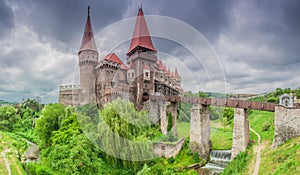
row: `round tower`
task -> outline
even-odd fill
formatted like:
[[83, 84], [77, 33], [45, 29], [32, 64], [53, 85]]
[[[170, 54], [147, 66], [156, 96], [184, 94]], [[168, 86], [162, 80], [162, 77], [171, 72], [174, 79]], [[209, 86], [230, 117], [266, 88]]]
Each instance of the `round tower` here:
[[92, 26], [90, 16], [90, 7], [88, 7], [88, 15], [86, 23], [80, 49], [78, 53], [80, 72], [80, 86], [82, 94], [81, 95], [81, 103], [88, 103], [95, 102], [95, 73], [94, 69], [96, 65], [98, 62], [98, 53], [95, 42], [93, 34]]

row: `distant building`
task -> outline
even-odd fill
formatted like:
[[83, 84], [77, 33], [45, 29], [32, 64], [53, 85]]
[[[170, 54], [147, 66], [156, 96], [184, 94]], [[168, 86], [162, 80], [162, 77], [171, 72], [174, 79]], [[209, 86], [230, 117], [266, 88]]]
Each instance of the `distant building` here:
[[143, 12], [142, 8], [139, 8], [134, 29], [133, 34], [128, 52], [126, 54], [126, 63], [123, 63], [119, 57], [114, 53], [108, 54], [99, 61], [97, 48], [94, 39], [89, 9], [86, 23], [80, 49], [78, 53], [80, 72], [80, 86], [76, 85], [59, 86], [59, 103], [62, 103], [66, 105], [78, 105], [96, 102], [99, 108], [103, 108], [103, 105], [119, 97], [127, 99], [135, 104], [137, 109], [142, 109], [145, 101], [148, 101], [150, 95], [167, 95], [178, 96], [182, 94], [181, 79], [177, 69], [173, 72], [166, 68], [166, 66], [157, 56], [157, 51], [154, 46], [151, 39]]

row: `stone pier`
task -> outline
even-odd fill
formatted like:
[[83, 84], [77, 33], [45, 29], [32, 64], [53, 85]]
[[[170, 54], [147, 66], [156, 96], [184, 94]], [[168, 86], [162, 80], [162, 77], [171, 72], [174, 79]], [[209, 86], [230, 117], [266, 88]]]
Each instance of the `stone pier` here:
[[235, 158], [239, 153], [246, 150], [250, 137], [249, 130], [249, 126], [248, 113], [247, 109], [241, 108], [234, 108], [234, 126], [233, 130], [232, 149], [232, 154], [231, 159]]
[[275, 148], [279, 146], [288, 140], [295, 137], [300, 136], [300, 109], [293, 108], [293, 107], [277, 105], [275, 108], [274, 133], [274, 137], [272, 145], [272, 148]]
[[190, 131], [190, 142], [189, 149], [200, 154], [198, 155], [206, 159], [208, 158], [210, 151], [212, 146], [210, 138], [210, 125], [209, 110], [207, 105], [205, 105], [195, 104], [191, 110]]
[[177, 105], [178, 107], [177, 103], [170, 103], [169, 107], [168, 108], [168, 113], [169, 111], [172, 115], [172, 127], [171, 132], [172, 130], [173, 135], [177, 136]]
[[160, 123], [162, 134], [167, 135], [168, 132], [167, 128], [168, 130], [168, 118], [167, 114], [166, 110], [167, 112], [167, 107], [169, 104], [169, 102], [159, 102], [159, 111], [160, 119]]

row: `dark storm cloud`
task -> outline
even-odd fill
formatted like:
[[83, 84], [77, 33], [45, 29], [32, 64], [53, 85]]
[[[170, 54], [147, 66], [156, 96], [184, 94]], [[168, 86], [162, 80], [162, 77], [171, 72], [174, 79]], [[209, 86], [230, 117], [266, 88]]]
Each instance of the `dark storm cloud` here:
[[76, 42], [76, 46], [80, 45], [79, 40], [81, 40], [83, 30], [87, 15], [87, 8], [89, 4], [91, 7], [91, 12], [93, 27], [95, 33], [103, 28], [112, 22], [122, 19], [122, 14], [127, 7], [126, 3], [129, 2], [125, 0], [103, 1], [94, 1], [72, 0], [29, 0], [25, 2], [18, 2], [22, 6], [27, 8], [25, 9], [31, 11], [27, 14], [28, 16], [24, 20], [26, 24], [31, 26], [39, 35], [42, 39], [43, 37], [49, 40], [57, 40], [64, 43], [69, 44], [74, 47], [73, 43]]
[[13, 13], [11, 7], [8, 6], [5, 0], [0, 0], [0, 38], [1, 38], [8, 35], [11, 29], [13, 28], [14, 24], [14, 18]]
[[233, 0], [227, 0], [223, 1], [215, 0], [210, 1], [204, 0], [193, 0], [185, 1], [179, 0], [165, 1], [157, 0], [155, 1], [151, 0], [147, 0], [142, 2], [145, 7], [145, 12], [149, 11], [152, 14], [169, 16], [175, 18], [182, 20], [196, 28], [200, 32], [207, 38], [212, 42], [218, 37], [220, 32], [228, 27], [231, 13], [230, 12], [233, 5]]
[[[145, 15], [163, 15], [185, 21], [205, 36], [215, 49], [221, 60], [225, 70], [229, 91], [254, 92], [270, 91], [277, 87], [294, 87], [299, 86], [300, 78], [298, 79], [300, 62], [300, 0], [254, 0], [250, 1], [238, 0], [191, 0], [187, 1], [177, 0], [143, 0], [143, 8]], [[124, 0], [39, 0], [28, 0], [24, 1], [16, 0], [0, 0], [0, 65], [4, 74], [0, 77], [0, 96], [15, 99], [19, 96], [44, 96], [56, 102], [58, 85], [64, 82], [74, 71], [72, 66], [77, 60], [77, 51], [80, 45], [87, 14], [87, 6], [91, 4], [91, 14], [94, 32], [95, 34], [109, 25], [127, 17], [135, 17], [140, 1]], [[179, 43], [163, 42], [154, 37], [153, 41], [157, 49], [178, 58], [196, 77], [198, 85], [202, 87], [209, 87], [208, 79], [205, 75], [205, 67], [196, 65], [192, 60], [193, 55], [187, 51]], [[119, 51], [118, 56], [124, 57], [128, 45]], [[8, 37], [12, 30], [13, 35], [5, 41], [4, 36]], [[199, 89], [206, 91], [210, 89]]]

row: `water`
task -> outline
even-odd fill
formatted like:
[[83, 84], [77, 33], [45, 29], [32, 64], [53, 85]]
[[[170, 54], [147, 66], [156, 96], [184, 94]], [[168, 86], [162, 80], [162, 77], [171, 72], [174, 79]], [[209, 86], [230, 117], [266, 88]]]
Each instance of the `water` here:
[[230, 163], [231, 155], [231, 150], [214, 150], [210, 152], [210, 159], [206, 165], [205, 166], [198, 169], [198, 174], [203, 175], [213, 175], [220, 174], [225, 168], [228, 163]]

